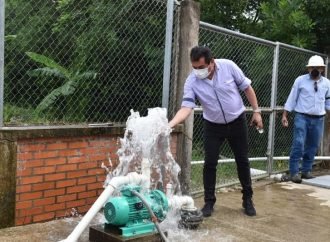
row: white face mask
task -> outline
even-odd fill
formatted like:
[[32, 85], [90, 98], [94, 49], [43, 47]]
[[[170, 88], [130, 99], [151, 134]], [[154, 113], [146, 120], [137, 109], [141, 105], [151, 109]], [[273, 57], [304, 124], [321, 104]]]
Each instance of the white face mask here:
[[207, 67], [203, 69], [193, 69], [194, 74], [198, 77], [196, 78], [203, 79], [204, 79], [208, 77], [210, 73], [208, 70], [208, 67]]

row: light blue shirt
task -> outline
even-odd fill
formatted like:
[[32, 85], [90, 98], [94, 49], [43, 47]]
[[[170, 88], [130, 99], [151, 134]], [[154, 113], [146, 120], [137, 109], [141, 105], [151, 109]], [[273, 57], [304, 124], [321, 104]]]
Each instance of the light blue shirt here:
[[295, 81], [288, 98], [285, 104], [284, 109], [290, 112], [293, 111], [313, 115], [324, 115], [326, 112], [326, 110], [330, 110], [330, 82], [326, 77], [321, 77], [317, 84], [317, 91], [314, 90], [314, 83], [315, 81], [311, 79], [309, 73], [298, 77]]
[[182, 103], [182, 107], [194, 108], [196, 98], [198, 99], [203, 108], [203, 118], [211, 122], [216, 123], [225, 124], [234, 120], [245, 110], [245, 107], [239, 91], [243, 91], [250, 86], [251, 80], [246, 77], [242, 71], [233, 61], [226, 59], [215, 59], [215, 72], [212, 80], [197, 78], [193, 72], [189, 75], [185, 83], [184, 90], [184, 94]]

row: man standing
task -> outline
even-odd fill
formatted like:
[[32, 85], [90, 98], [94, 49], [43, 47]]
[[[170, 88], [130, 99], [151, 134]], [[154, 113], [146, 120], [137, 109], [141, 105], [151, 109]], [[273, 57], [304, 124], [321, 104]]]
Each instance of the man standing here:
[[[288, 127], [288, 121], [287, 116], [288, 112], [295, 111], [294, 126], [294, 135], [291, 150], [289, 163], [290, 177], [293, 182], [298, 183], [302, 182], [301, 178], [307, 179], [313, 178], [311, 173], [313, 161], [319, 145], [322, 136], [324, 124], [324, 117], [326, 113], [326, 110], [330, 110], [330, 84], [329, 80], [320, 74], [325, 71], [325, 65], [322, 57], [315, 55], [310, 58], [307, 67], [309, 74], [299, 76], [295, 81], [284, 107], [284, 111], [282, 117], [282, 124], [284, 127]], [[302, 171], [301, 177], [299, 175], [299, 162], [301, 158], [303, 159], [301, 171]]]
[[210, 51], [207, 47], [197, 46], [191, 50], [190, 57], [193, 69], [185, 82], [183, 99], [181, 108], [170, 122], [170, 126], [173, 127], [187, 118], [195, 106], [195, 99], [197, 98], [203, 107], [204, 129], [204, 143], [205, 159], [203, 172], [204, 194], [205, 204], [201, 211], [205, 217], [211, 216], [216, 199], [215, 193], [216, 173], [221, 144], [227, 139], [235, 157], [239, 179], [242, 186], [243, 200], [243, 207], [246, 214], [250, 216], [255, 216], [256, 212], [252, 199], [253, 192], [251, 183], [250, 166], [248, 158], [248, 147], [247, 124], [245, 113], [245, 109], [239, 90], [244, 92], [253, 109], [253, 114], [251, 122], [258, 128], [262, 129], [263, 125], [260, 111], [255, 93], [251, 85], [251, 81], [246, 77], [238, 66], [230, 60], [226, 59], [214, 59]]

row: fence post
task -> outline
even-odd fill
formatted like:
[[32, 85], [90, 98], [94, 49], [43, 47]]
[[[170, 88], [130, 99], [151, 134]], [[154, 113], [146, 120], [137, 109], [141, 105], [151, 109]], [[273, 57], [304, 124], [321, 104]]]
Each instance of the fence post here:
[[[180, 27], [178, 49], [178, 62], [177, 79], [177, 94], [175, 106], [175, 111], [180, 110], [183, 94], [183, 90], [185, 81], [191, 70], [190, 55], [190, 51], [194, 46], [198, 45], [200, 10], [200, 3], [189, 0], [181, 2], [180, 17]], [[181, 188], [183, 194], [189, 194], [190, 188], [191, 161], [192, 149], [193, 126], [194, 118], [193, 112], [184, 122], [183, 133], [178, 138], [177, 161], [181, 168], [181, 172], [179, 176]]]
[[271, 98], [271, 102], [270, 106], [272, 111], [270, 115], [269, 126], [268, 138], [267, 157], [267, 163], [268, 161], [267, 170], [268, 174], [271, 174], [273, 170], [273, 166], [274, 146], [275, 132], [276, 122], [276, 118], [277, 110], [276, 112], [277, 94], [278, 70], [279, 58], [279, 51], [280, 43], [276, 41], [276, 45], [274, 51], [273, 67], [272, 74], [272, 85]]
[[4, 119], [3, 121], [4, 113], [4, 39], [5, 29], [4, 31], [5, 23], [5, 0], [0, 0], [0, 127], [4, 126], [3, 125]]
[[170, 85], [171, 65], [172, 44], [173, 28], [173, 20], [174, 4], [174, 0], [168, 0], [167, 3], [167, 7], [166, 26], [165, 47], [164, 59], [163, 80], [163, 86], [162, 103], [162, 107], [166, 108], [168, 111], [169, 105], [169, 89]]
[[[328, 114], [326, 114], [326, 117], [324, 123], [324, 130], [322, 142], [321, 147], [321, 156], [329, 156], [330, 152], [329, 139], [330, 141], [330, 135], [329, 126], [330, 128], [329, 121], [330, 123], [329, 118], [330, 118]], [[328, 78], [328, 73], [329, 69], [328, 68], [329, 63], [329, 59], [330, 58], [326, 57], [325, 77]], [[324, 162], [324, 167], [326, 168], [330, 168], [330, 161], [327, 161], [326, 165]]]

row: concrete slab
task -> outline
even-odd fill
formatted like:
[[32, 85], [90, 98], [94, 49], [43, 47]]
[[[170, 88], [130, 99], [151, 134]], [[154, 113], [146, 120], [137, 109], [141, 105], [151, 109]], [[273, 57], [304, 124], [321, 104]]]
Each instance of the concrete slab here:
[[[214, 213], [211, 218], [206, 218], [197, 231], [192, 231], [178, 230], [168, 231], [168, 237], [171, 242], [185, 242], [189, 241], [196, 242], [249, 241], [299, 241], [328, 242], [330, 237], [330, 197], [327, 195], [330, 190], [303, 184], [296, 184], [289, 182], [266, 185], [255, 188], [254, 200], [257, 211], [257, 217], [249, 217], [244, 214], [241, 208], [241, 195], [240, 191], [236, 191], [217, 194], [217, 200]], [[81, 218], [70, 218], [32, 225], [10, 228], [0, 230], [0, 242], [45, 242], [58, 241], [67, 237]], [[78, 242], [88, 242], [88, 229], [87, 229]], [[93, 225], [98, 224], [104, 221], [100, 214], [93, 222]], [[196, 200], [197, 206], [203, 206], [203, 200], [201, 197]], [[329, 204], [329, 206], [323, 204]]]
[[303, 184], [306, 184], [314, 186], [322, 187], [330, 189], [330, 175], [326, 175], [322, 176], [316, 177], [312, 179], [303, 179]]

